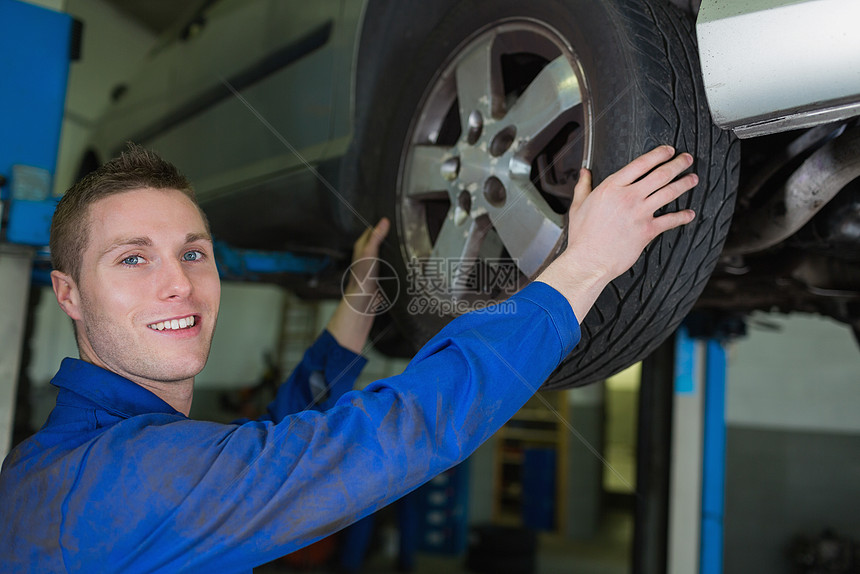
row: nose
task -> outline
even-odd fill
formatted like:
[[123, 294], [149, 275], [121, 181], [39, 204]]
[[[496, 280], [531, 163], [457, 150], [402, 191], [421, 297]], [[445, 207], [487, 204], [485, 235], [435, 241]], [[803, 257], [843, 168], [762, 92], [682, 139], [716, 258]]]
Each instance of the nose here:
[[171, 259], [162, 265], [159, 281], [159, 294], [162, 299], [179, 299], [187, 297], [191, 294], [193, 287], [191, 279], [188, 274], [187, 270], [180, 261]]

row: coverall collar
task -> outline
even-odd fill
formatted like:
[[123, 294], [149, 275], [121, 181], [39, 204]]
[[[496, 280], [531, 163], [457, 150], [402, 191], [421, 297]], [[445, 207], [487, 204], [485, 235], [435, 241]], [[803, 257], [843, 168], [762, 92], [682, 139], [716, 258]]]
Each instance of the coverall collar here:
[[[116, 415], [126, 418], [146, 414], [159, 413], [185, 416], [149, 390], [117, 374], [80, 359], [64, 358], [61, 367], [51, 382], [55, 387], [69, 391]], [[74, 401], [73, 397], [67, 396], [63, 399]]]

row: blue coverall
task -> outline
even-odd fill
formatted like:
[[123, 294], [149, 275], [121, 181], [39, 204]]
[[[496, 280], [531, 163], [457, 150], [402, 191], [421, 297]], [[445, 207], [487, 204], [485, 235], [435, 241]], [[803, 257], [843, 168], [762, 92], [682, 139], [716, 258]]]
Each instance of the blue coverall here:
[[[229, 425], [190, 420], [141, 386], [81, 360], [65, 359], [52, 383], [60, 388], [56, 406], [44, 427], [9, 453], [0, 476], [0, 572], [245, 572], [328, 535], [391, 502], [464, 459], [496, 431], [526, 402], [579, 340], [579, 325], [565, 297], [544, 283], [533, 283], [510, 299], [514, 304], [467, 314], [452, 322], [419, 351], [402, 374], [370, 384], [364, 391], [341, 392], [353, 383], [364, 362], [361, 358], [338, 346], [331, 336], [323, 333], [273, 402], [265, 419]], [[309, 374], [321, 370], [333, 388], [324, 410], [310, 410]]]

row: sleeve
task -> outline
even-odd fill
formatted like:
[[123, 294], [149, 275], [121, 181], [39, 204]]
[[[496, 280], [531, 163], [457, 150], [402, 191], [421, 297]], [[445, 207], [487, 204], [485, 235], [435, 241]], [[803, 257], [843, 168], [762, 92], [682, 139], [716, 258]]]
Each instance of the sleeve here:
[[[166, 424], [125, 421], [142, 426], [121, 440], [103, 436], [87, 453], [89, 460], [122, 460], [123, 464], [93, 464], [97, 477], [77, 480], [79, 487], [68, 499], [64, 518], [67, 540], [104, 540], [104, 544], [78, 546], [80, 559], [126, 566], [125, 572], [136, 572], [135, 565], [145, 565], [151, 571], [245, 571], [316, 541], [381, 508], [464, 459], [497, 430], [532, 396], [579, 340], [579, 326], [566, 299], [546, 284], [533, 283], [503, 304], [466, 315], [450, 323], [420, 351], [402, 374], [370, 384], [365, 390], [346, 392], [326, 411], [307, 410], [286, 416], [280, 422], [256, 421], [234, 426], [179, 420]], [[102, 520], [102, 501], [122, 497], [124, 505], [107, 504]]]
[[324, 330], [314, 343], [305, 353], [302, 359], [285, 382], [280, 386], [274, 400], [268, 405], [267, 414], [259, 419], [279, 423], [288, 415], [309, 409], [326, 410], [334, 405], [340, 397], [352, 389], [357, 379], [367, 362], [367, 359], [341, 346], [329, 331]]

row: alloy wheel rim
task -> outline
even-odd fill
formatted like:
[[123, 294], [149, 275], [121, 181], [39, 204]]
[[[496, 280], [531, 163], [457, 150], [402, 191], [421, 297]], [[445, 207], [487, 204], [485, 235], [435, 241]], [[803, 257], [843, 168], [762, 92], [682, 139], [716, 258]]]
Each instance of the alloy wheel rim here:
[[560, 33], [545, 24], [530, 20], [499, 21], [473, 35], [454, 50], [427, 88], [413, 120], [404, 149], [398, 181], [397, 214], [402, 254], [410, 270], [410, 287], [415, 294], [475, 302], [496, 300], [516, 291], [544, 267], [560, 249], [566, 239], [566, 217], [579, 167], [590, 164], [592, 139], [590, 99], [578, 57]]

